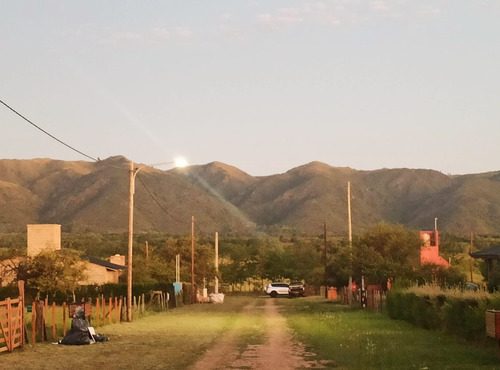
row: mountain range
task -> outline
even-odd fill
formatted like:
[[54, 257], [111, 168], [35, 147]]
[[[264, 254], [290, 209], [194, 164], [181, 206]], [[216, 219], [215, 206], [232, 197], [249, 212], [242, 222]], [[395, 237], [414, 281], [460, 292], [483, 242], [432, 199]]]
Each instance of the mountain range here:
[[[225, 163], [214, 162], [206, 164], [173, 169], [165, 171], [147, 166], [136, 165], [134, 205], [134, 232], [158, 231], [176, 234], [189, 234], [191, 230], [191, 217], [194, 216], [196, 231], [204, 233], [216, 232], [229, 234], [252, 233], [256, 231], [277, 232], [287, 231], [303, 235], [321, 235], [325, 222], [330, 233], [346, 237], [348, 228], [348, 182], [350, 183], [352, 226], [355, 234], [380, 221], [399, 223], [418, 230], [433, 230], [437, 217], [440, 231], [459, 235], [478, 234], [500, 235], [500, 171], [466, 175], [447, 175], [437, 171], [422, 169], [384, 169], [365, 171], [344, 167], [335, 167], [319, 162], [312, 162], [275, 175], [255, 177]], [[26, 224], [43, 223], [61, 224], [64, 232], [84, 232], [119, 233], [128, 231], [129, 203], [129, 160], [121, 155], [95, 162], [36, 159], [24, 160], [8, 159], [0, 160], [0, 232], [21, 232], [26, 230]]]

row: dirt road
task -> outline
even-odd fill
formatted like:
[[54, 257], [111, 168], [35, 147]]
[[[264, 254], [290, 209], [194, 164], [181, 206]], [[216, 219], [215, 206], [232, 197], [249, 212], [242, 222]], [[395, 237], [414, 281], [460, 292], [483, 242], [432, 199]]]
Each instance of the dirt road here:
[[233, 329], [228, 332], [208, 350], [192, 369], [197, 370], [222, 369], [282, 369], [325, 368], [325, 364], [306, 359], [314, 354], [307, 353], [303, 344], [295, 340], [290, 330], [286, 324], [286, 320], [280, 313], [278, 307], [275, 303], [275, 299], [267, 298], [264, 306], [257, 306], [255, 302], [245, 307], [243, 314], [258, 313], [266, 323], [265, 344], [250, 346], [240, 352], [236, 346], [237, 330]]

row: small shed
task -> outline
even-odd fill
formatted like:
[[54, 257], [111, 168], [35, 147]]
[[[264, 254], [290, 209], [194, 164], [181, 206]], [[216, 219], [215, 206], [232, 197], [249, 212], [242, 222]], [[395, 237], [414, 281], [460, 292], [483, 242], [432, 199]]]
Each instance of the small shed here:
[[484, 259], [487, 263], [488, 281], [491, 281], [491, 273], [493, 260], [500, 260], [500, 246], [495, 246], [489, 248], [472, 253], [469, 253], [471, 257], [476, 259], [477, 258]]

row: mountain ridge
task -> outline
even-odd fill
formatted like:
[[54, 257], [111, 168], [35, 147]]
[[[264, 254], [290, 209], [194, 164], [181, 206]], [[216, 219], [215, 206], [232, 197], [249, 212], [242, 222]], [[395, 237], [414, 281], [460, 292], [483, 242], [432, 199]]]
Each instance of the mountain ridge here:
[[[435, 170], [402, 168], [398, 169], [358, 170], [348, 167], [334, 167], [322, 162], [315, 161], [290, 169], [284, 173], [266, 176], [253, 176], [231, 165], [216, 161], [209, 163], [164, 171], [136, 163], [142, 169], [136, 174], [134, 202], [134, 228], [136, 232], [157, 231], [179, 234], [189, 234], [191, 216], [195, 217], [199, 231], [206, 233], [250, 233], [258, 229], [266, 231], [287, 229], [297, 233], [315, 235], [321, 233], [324, 221], [333, 234], [347, 235], [347, 181], [351, 183], [351, 205], [354, 230], [360, 231], [374, 223], [382, 221], [400, 223], [415, 229], [433, 229], [435, 217], [439, 219], [440, 231], [461, 234], [475, 233], [500, 235], [500, 171], [461, 175], [447, 175]], [[63, 225], [63, 231], [124, 232], [128, 229], [129, 160], [121, 155], [95, 162], [36, 159], [26, 160], [10, 159], [0, 160], [0, 232], [24, 232], [27, 223], [57, 223]]]

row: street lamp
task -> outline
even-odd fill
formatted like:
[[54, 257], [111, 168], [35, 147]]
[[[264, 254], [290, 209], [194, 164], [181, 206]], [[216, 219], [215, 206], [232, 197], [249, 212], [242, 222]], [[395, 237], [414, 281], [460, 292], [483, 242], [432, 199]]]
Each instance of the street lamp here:
[[161, 163], [150, 165], [144, 165], [134, 169], [134, 162], [130, 161], [129, 174], [129, 204], [128, 247], [127, 272], [127, 306], [126, 313], [128, 322], [132, 322], [132, 270], [133, 248], [133, 216], [134, 204], [135, 182], [136, 174], [142, 169], [146, 167], [150, 167], [173, 164], [177, 167], [183, 167], [187, 166], [187, 161], [182, 158], [178, 158], [174, 161]]

